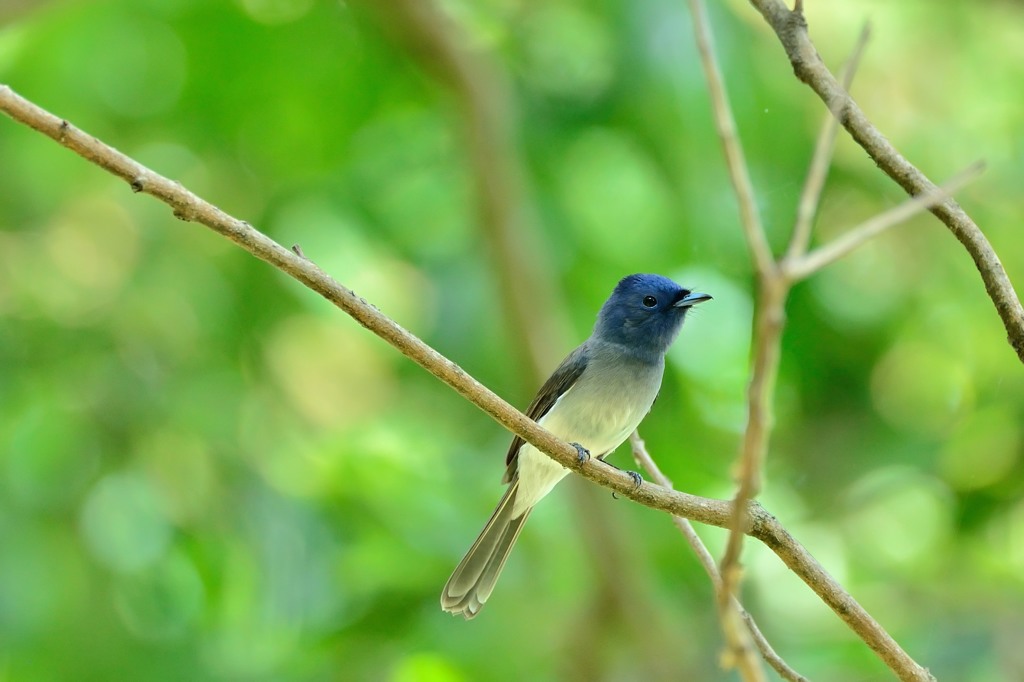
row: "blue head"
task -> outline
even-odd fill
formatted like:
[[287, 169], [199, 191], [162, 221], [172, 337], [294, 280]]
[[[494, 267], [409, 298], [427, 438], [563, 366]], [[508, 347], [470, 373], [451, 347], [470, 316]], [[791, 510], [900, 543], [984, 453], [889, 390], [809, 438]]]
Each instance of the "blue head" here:
[[594, 332], [594, 337], [626, 346], [640, 355], [649, 357], [662, 356], [678, 335], [687, 311], [695, 304], [711, 299], [707, 294], [693, 292], [660, 275], [648, 274], [633, 274], [622, 279], [600, 310]]

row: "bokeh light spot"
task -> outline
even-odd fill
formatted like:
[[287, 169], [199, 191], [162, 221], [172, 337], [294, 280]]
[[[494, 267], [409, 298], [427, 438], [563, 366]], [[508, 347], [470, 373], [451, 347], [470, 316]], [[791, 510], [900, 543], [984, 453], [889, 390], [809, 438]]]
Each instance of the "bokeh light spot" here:
[[257, 22], [269, 25], [279, 25], [295, 21], [306, 15], [313, 6], [313, 0], [236, 0], [248, 16]]
[[98, 450], [94, 435], [85, 419], [71, 409], [57, 403], [57, 397], [49, 396], [53, 402], [47, 405], [36, 405], [23, 412], [13, 414], [10, 439], [4, 439], [4, 429], [0, 429], [0, 446], [4, 453], [0, 460], [4, 481], [12, 499], [21, 504], [32, 507], [51, 507], [69, 503], [86, 484], [98, 461]]
[[170, 541], [171, 530], [152, 485], [140, 475], [132, 472], [109, 474], [95, 486], [84, 503], [81, 518], [81, 528], [86, 544], [95, 558], [109, 568], [119, 572], [131, 572], [150, 565], [162, 556]]
[[896, 345], [876, 364], [871, 377], [871, 391], [874, 404], [880, 415], [894, 427], [926, 436], [943, 436], [954, 426], [956, 419], [969, 409], [973, 402], [974, 392], [970, 374], [956, 358], [932, 346], [917, 342], [903, 342]]
[[30, 636], [56, 626], [62, 620], [76, 615], [82, 604], [87, 585], [84, 563], [70, 534], [21, 519], [0, 517], [0, 628], [5, 648], [24, 636]]
[[957, 489], [968, 490], [983, 488], [998, 482], [1011, 472], [1018, 461], [1021, 443], [1020, 422], [1008, 406], [994, 406], [973, 413], [960, 423], [943, 449], [940, 465], [945, 478]]
[[375, 412], [389, 393], [394, 383], [389, 370], [372, 338], [360, 329], [339, 325], [335, 319], [323, 319], [310, 315], [295, 315], [282, 320], [268, 335], [265, 346], [265, 354], [267, 365], [279, 385], [283, 388], [295, 409], [308, 419], [320, 424], [336, 427], [360, 420]]
[[615, 73], [611, 38], [603, 25], [579, 6], [562, 3], [540, 3], [533, 7], [523, 27], [525, 55], [525, 77], [539, 89], [550, 94], [583, 99], [591, 99], [598, 96], [610, 85]]
[[746, 420], [746, 390], [748, 374], [753, 304], [749, 292], [715, 271], [705, 268], [688, 268], [673, 276], [674, 280], [692, 289], [711, 294], [715, 299], [696, 307], [687, 313], [685, 337], [671, 347], [669, 357], [687, 376], [689, 386], [700, 393], [700, 398], [694, 401], [705, 420], [721, 428], [736, 431], [742, 428]]
[[128, 629], [136, 636], [147, 639], [167, 639], [182, 636], [203, 608], [205, 597], [202, 581], [193, 563], [185, 556], [179, 553], [171, 553], [146, 570], [125, 578], [116, 586], [115, 603], [118, 612]]
[[415, 653], [404, 658], [397, 664], [390, 678], [390, 682], [460, 682], [465, 679], [449, 661], [437, 654], [423, 653]]
[[632, 140], [616, 132], [605, 129], [592, 129], [579, 136], [571, 143], [563, 156], [558, 176], [561, 180], [560, 195], [571, 219], [571, 224], [584, 244], [600, 251], [601, 257], [616, 260], [621, 259], [627, 225], [630, 253], [637, 258], [654, 258], [660, 254], [664, 244], [664, 235], [671, 230], [671, 204], [666, 184], [651, 161]]
[[943, 544], [952, 530], [953, 499], [949, 489], [938, 480], [906, 467], [891, 466], [868, 473], [851, 487], [844, 522], [851, 543], [859, 548], [862, 560], [892, 566], [912, 564], [941, 556]]
[[167, 24], [139, 17], [124, 18], [114, 21], [96, 29], [94, 44], [103, 44], [105, 49], [93, 51], [86, 63], [86, 74], [99, 98], [116, 113], [126, 116], [143, 117], [163, 112], [173, 106], [178, 99], [186, 78], [186, 55], [184, 47], [176, 34]]

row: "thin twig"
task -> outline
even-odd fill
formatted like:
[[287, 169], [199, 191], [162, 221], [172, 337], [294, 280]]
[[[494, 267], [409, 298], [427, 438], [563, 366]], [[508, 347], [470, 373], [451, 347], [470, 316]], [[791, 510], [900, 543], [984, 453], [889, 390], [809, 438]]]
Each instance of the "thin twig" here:
[[[763, 287], [777, 277], [777, 267], [760, 218], [747, 165], [726, 90], [713, 46], [713, 37], [704, 0], [688, 0], [700, 59], [708, 85], [715, 124], [723, 147], [730, 176], [738, 200], [743, 229], [759, 283]], [[725, 570], [724, 574], [723, 589], [719, 591], [717, 602], [727, 653], [723, 658], [725, 665], [736, 666], [745, 682], [759, 682], [764, 679], [764, 673], [753, 654], [749, 632], [740, 626], [742, 620], [732, 601], [738, 579], [738, 571]], [[742, 477], [734, 508], [735, 519], [730, 537], [741, 537], [745, 501], [753, 499], [755, 492], [746, 484], [753, 480], [752, 475]], [[727, 558], [738, 558], [738, 546]]]
[[763, 276], [774, 271], [775, 265], [759, 213], [747, 165], [728, 97], [714, 51], [713, 40], [704, 0], [688, 0], [700, 58], [707, 82], [717, 131], [724, 150], [731, 181], [737, 196], [744, 233], [758, 275]]
[[841, 258], [874, 237], [939, 203], [943, 202], [980, 175], [984, 169], [984, 163], [978, 162], [973, 164], [943, 185], [921, 195], [908, 199], [896, 207], [877, 215], [847, 231], [829, 243], [784, 266], [784, 273], [793, 281], [803, 279]]
[[[818, 204], [831, 159], [837, 128], [834, 117], [829, 116], [818, 138], [808, 177], [799, 201], [796, 223], [787, 253], [777, 269], [759, 280], [757, 310], [754, 322], [754, 350], [748, 394], [748, 419], [736, 473], [738, 487], [734, 497], [734, 516], [721, 564], [723, 588], [719, 593], [719, 605], [722, 609], [736, 594], [742, 577], [740, 559], [747, 520], [744, 515], [747, 504], [760, 492], [763, 466], [771, 428], [773, 395], [778, 369], [786, 301], [792, 281], [787, 279], [783, 271], [793, 259], [805, 253]], [[848, 61], [845, 78], [846, 86], [851, 82], [869, 33], [866, 25]]]
[[[777, 654], [750, 614], [742, 606], [738, 600], [734, 600], [734, 607], [739, 613], [750, 633], [754, 643], [765, 660], [782, 678], [791, 682], [809, 682], [805, 677], [797, 672]], [[678, 516], [672, 516], [672, 520], [693, 550], [712, 583], [717, 594], [722, 588], [721, 577], [714, 559], [712, 555], [696, 532], [689, 520]], [[654, 461], [638, 431], [634, 431], [629, 438], [633, 455], [639, 466], [646, 471], [649, 476], [660, 485], [667, 488], [673, 488], [672, 482], [663, 473]]]
[[[754, 323], [754, 343], [751, 379], [748, 390], [748, 418], [736, 474], [739, 483], [733, 501], [729, 536], [721, 564], [722, 587], [718, 601], [724, 634], [733, 658], [743, 656], [747, 647], [736, 623], [735, 612], [731, 605], [741, 577], [740, 554], [744, 535], [756, 521], [747, 511], [757, 505], [751, 502], [760, 490], [764, 459], [771, 427], [771, 403], [778, 370], [785, 303], [791, 282], [785, 277], [773, 259], [762, 227], [759, 223], [745, 164], [735, 133], [735, 126], [711, 47], [710, 30], [701, 0], [690, 0], [698, 45], [711, 92], [716, 123], [726, 151], [727, 162], [740, 200], [744, 231], [758, 276], [757, 307]], [[810, 225], [820, 188], [813, 185], [805, 193], [804, 218], [808, 225], [800, 227], [794, 254], [803, 252], [809, 239]], [[904, 679], [931, 679], [930, 673], [911, 659], [886, 659], [886, 663]], [[819, 167], [811, 171], [813, 183], [823, 183], [830, 142], [821, 146]], [[791, 14], [802, 22], [802, 3], [797, 0], [797, 11]]]
[[[806, 253], [810, 240], [812, 227], [831, 162], [835, 141], [838, 131], [838, 119], [830, 112], [824, 119], [816, 144], [807, 178], [798, 202], [796, 221], [789, 246], [783, 262], [797, 259]], [[849, 90], [870, 35], [870, 25], [865, 23], [852, 52], [845, 65], [841, 74], [843, 89]]]
[[[160, 175], [13, 92], [6, 84], [0, 84], [0, 110], [16, 121], [39, 132], [128, 183], [132, 190], [149, 194], [170, 206], [176, 217], [205, 225], [324, 297], [492, 417], [495, 421], [585, 478], [648, 507], [726, 529], [733, 519], [731, 502], [693, 496], [647, 482], [637, 487], [632, 477], [594, 457], [578, 466], [576, 449], [552, 435], [467, 374], [463, 369], [430, 347], [317, 267], [237, 218], [232, 217], [175, 182]], [[773, 516], [755, 502], [749, 504], [750, 534], [773, 550], [889, 667], [908, 680], [933, 680], [899, 645], [786, 530]]]
[[772, 422], [772, 402], [778, 370], [784, 314], [784, 303], [790, 287], [783, 277], [774, 274], [761, 280], [758, 290], [758, 302], [754, 317], [753, 355], [747, 399], [748, 407], [747, 421], [735, 474], [738, 484], [733, 500], [729, 533], [720, 566], [724, 587], [719, 596], [719, 607], [724, 608], [737, 593], [742, 575], [740, 561], [743, 539], [748, 530], [750, 521], [746, 514], [750, 503], [760, 491], [763, 469]]
[[[913, 197], [935, 190], [935, 184], [901, 154], [873, 124], [825, 65], [809, 37], [806, 22], [800, 11], [790, 11], [781, 0], [750, 0], [778, 37], [799, 79], [813, 89], [853, 138], [885, 173]], [[982, 231], [956, 201], [948, 200], [929, 208], [957, 238], [972, 257], [1007, 332], [1008, 342], [1024, 363], [1024, 310], [1000, 260]]]

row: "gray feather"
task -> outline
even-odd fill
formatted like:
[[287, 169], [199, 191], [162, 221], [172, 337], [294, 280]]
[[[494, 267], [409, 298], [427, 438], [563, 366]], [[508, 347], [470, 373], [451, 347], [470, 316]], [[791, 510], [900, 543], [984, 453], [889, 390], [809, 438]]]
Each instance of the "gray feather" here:
[[513, 518], [512, 513], [518, 482], [514, 479], [479, 536], [451, 576], [442, 591], [441, 604], [443, 610], [470, 619], [476, 616], [490, 595], [525, 522], [529, 515], [530, 509], [518, 517]]

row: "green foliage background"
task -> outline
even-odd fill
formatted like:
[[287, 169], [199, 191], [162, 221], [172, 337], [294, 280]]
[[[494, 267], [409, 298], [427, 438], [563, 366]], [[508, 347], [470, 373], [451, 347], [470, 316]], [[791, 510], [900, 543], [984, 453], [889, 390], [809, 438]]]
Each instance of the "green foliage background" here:
[[[303, 287], [29, 130], [3, 118], [0, 143], [0, 680], [375, 680], [732, 679], [716, 667], [720, 643], [709, 583], [666, 518], [573, 480], [537, 510], [485, 612], [469, 624], [438, 611], [438, 590], [498, 499], [507, 432]], [[0, 23], [0, 81], [285, 243], [301, 243], [307, 256], [514, 403], [524, 407], [537, 387], [520, 365], [521, 342], [503, 314], [492, 262], [482, 239], [457, 104], [374, 15], [328, 0], [95, 0], [42, 4]], [[934, 218], [923, 215], [796, 288], [790, 305], [764, 503], [921, 663], [945, 680], [1024, 680], [1024, 480], [1021, 369], [969, 257]], [[672, 354], [661, 398], [642, 429], [653, 454], [682, 491], [726, 498], [742, 425], [752, 302], [751, 271], [682, 0], [524, 2], [520, 0], [446, 0], [469, 45], [492, 58], [513, 82], [528, 221], [559, 290], [536, 307], [568, 322], [556, 359], [587, 335], [596, 310], [619, 277], [638, 270], [663, 273], [716, 296], [690, 320]], [[828, 64], [838, 68], [866, 18], [875, 32], [853, 93], [888, 137], [932, 178], [943, 179], [979, 157], [990, 163], [985, 177], [960, 195], [1019, 286], [1024, 286], [1020, 191], [1024, 176], [1024, 11], [1019, 3], [852, 2], [807, 3], [812, 35]], [[710, 2], [718, 48], [766, 223], [776, 249], [785, 243], [823, 109], [793, 75], [776, 41], [751, 6]], [[814, 680], [888, 679], [886, 668], [769, 551], [749, 541], [744, 600], [783, 657]], [[818, 244], [903, 198], [859, 149], [841, 137], [816, 231]], [[723, 532], [701, 528], [712, 549], [721, 548]]]

